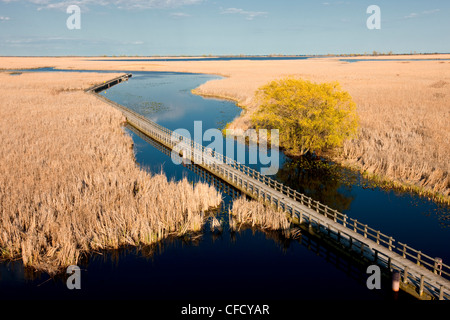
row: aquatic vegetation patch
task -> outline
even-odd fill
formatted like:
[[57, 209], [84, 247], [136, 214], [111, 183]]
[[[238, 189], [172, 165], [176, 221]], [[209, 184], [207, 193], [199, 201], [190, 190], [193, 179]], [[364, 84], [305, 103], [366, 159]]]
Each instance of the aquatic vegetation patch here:
[[143, 101], [138, 103], [137, 103], [132, 106], [132, 109], [135, 110], [144, 116], [150, 116], [157, 113], [162, 111], [166, 111], [170, 110], [170, 108], [164, 104], [160, 102], [152, 101]]

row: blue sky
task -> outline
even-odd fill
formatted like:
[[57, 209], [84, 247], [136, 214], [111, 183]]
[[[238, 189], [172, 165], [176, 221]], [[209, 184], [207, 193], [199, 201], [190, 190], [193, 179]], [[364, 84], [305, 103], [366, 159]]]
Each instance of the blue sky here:
[[[366, 1], [258, 0], [100, 0], [0, 0], [0, 55], [44, 56], [63, 55], [139, 55], [143, 56], [158, 55], [177, 55], [274, 54], [327, 54], [387, 52], [402, 53], [450, 52], [450, 0], [411, 1], [377, 0]], [[369, 30], [366, 26], [366, 21], [370, 15], [366, 13], [367, 6], [375, 4], [381, 8], [381, 30]], [[67, 29], [66, 22], [70, 15], [66, 11], [67, 7], [74, 4], [81, 8], [81, 29]]]

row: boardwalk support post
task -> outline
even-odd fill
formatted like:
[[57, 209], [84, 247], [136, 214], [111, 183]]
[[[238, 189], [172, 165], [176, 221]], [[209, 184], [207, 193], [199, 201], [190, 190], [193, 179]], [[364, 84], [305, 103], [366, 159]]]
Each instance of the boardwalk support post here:
[[421, 275], [420, 279], [419, 292], [418, 291], [419, 296], [422, 296], [423, 292], [424, 284], [424, 275]]

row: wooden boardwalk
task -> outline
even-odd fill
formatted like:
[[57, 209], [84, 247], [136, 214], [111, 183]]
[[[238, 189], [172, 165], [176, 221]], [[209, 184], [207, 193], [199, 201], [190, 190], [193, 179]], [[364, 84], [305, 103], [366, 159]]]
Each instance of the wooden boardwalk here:
[[97, 93], [105, 88], [128, 79], [132, 74], [128, 74], [86, 90], [123, 112], [129, 124], [171, 150], [176, 146], [184, 150], [183, 157], [185, 162], [192, 162], [196, 164], [251, 197], [257, 200], [273, 206], [288, 215], [293, 223], [305, 226], [313, 232], [325, 234], [339, 245], [358, 253], [362, 258], [367, 259], [391, 272], [399, 272], [401, 276], [400, 288], [420, 299], [429, 299], [450, 300], [450, 267], [437, 258], [433, 258], [402, 243], [372, 228], [298, 192], [278, 182], [263, 175], [258, 172], [227, 157], [204, 147], [196, 142], [181, 136], [167, 129], [123, 106], [112, 101]]

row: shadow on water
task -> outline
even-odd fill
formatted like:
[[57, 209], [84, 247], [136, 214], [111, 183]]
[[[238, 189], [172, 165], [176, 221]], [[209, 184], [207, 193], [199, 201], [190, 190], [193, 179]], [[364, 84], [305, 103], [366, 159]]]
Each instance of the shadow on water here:
[[296, 158], [287, 158], [283, 165], [276, 175], [277, 180], [290, 187], [304, 194], [341, 212], [348, 210], [355, 196], [351, 194], [352, 187], [358, 178], [356, 175], [345, 169], [321, 159], [315, 159], [310, 156], [305, 156]]

